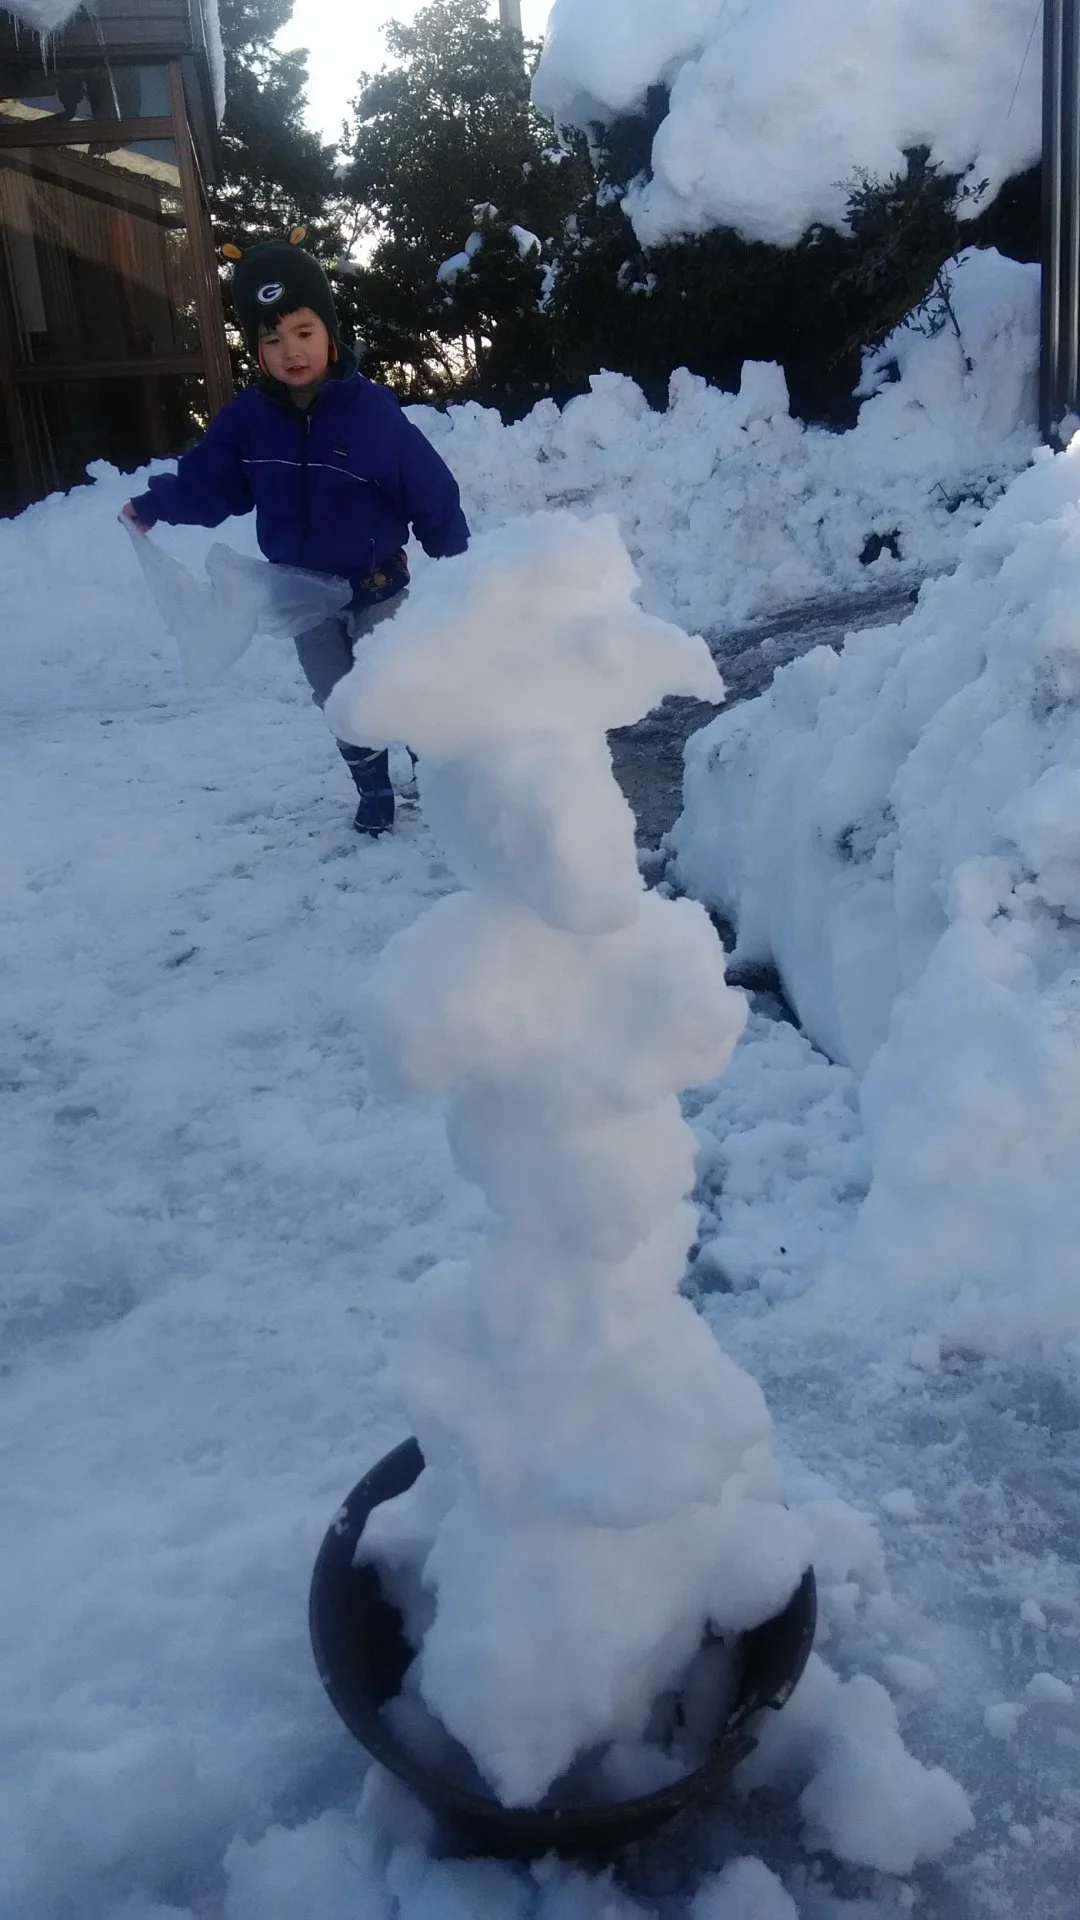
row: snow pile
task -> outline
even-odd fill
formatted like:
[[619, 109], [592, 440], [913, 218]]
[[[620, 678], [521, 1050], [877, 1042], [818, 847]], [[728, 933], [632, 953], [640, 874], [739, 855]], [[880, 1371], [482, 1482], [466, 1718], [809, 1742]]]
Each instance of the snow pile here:
[[651, 0], [623, 0], [619, 35], [612, 34], [608, 0], [556, 0], [532, 92], [537, 107], [559, 123], [585, 127], [642, 108], [651, 85], [670, 89], [670, 103], [653, 142], [650, 179], [634, 182], [626, 204], [639, 238], [646, 246], [727, 224], [749, 238], [790, 247], [814, 222], [843, 227], [848, 187], [858, 170], [883, 179], [903, 170], [905, 149], [926, 145], [934, 162], [988, 186], [979, 206], [1040, 153], [1040, 62], [1029, 53], [1033, 10], [1026, 0], [817, 0], [793, 8], [790, 0], [676, 0], [660, 8]]
[[774, 959], [810, 1037], [859, 1073], [873, 1178], [854, 1234], [847, 1285], [869, 1289], [881, 1306], [976, 1346], [1009, 1349], [1017, 1340], [1080, 1339], [1080, 1298], [1074, 1281], [1080, 1198], [1075, 1176], [1080, 1135], [1080, 482], [1080, 457], [1040, 457], [970, 536], [956, 574], [924, 588], [918, 608], [899, 626], [851, 636], [842, 656], [821, 648], [780, 672], [766, 697], [720, 718], [688, 748], [686, 811], [673, 836], [679, 882], [738, 923], [740, 959]]
[[810, 1846], [824, 1847], [853, 1864], [892, 1874], [908, 1874], [918, 1863], [938, 1857], [975, 1824], [964, 1789], [942, 1768], [925, 1768], [903, 1745], [895, 1706], [882, 1685], [864, 1673], [843, 1682], [816, 1654], [812, 1654], [803, 1678], [781, 1716], [764, 1726], [760, 1747], [739, 1773], [746, 1791], [763, 1782], [801, 1791], [799, 1802]]
[[[496, 412], [474, 405], [409, 411], [459, 477], [471, 525], [483, 529], [519, 513], [565, 508], [581, 513], [612, 512], [641, 575], [646, 607], [691, 629], [710, 630], [822, 592], [951, 565], [965, 532], [981, 517], [987, 494], [1026, 463], [1036, 442], [1039, 271], [989, 251], [968, 250], [950, 269], [952, 315], [931, 338], [914, 328], [900, 328], [866, 366], [867, 397], [854, 430], [839, 435], [792, 419], [783, 372], [774, 365], [746, 363], [739, 394], [726, 393], [682, 369], [672, 376], [668, 409], [654, 412], [631, 379], [609, 372], [593, 376], [590, 392], [559, 408], [545, 400], [520, 422], [504, 426]], [[862, 557], [874, 534], [896, 545], [867, 566]]]
[[775, 1874], [771, 1873], [760, 1860], [752, 1857], [741, 1857], [732, 1861], [719, 1873], [709, 1878], [697, 1892], [690, 1910], [690, 1920], [799, 1920], [796, 1906]]
[[[667, 691], [716, 699], [723, 687], [704, 646], [632, 605], [635, 576], [612, 519], [583, 524], [564, 514], [508, 525], [424, 582], [386, 639], [378, 635], [327, 705], [337, 735], [374, 744], [406, 736], [418, 751], [424, 813], [468, 890], [442, 901], [387, 947], [372, 987], [372, 1049], [383, 1085], [407, 1100], [447, 1100], [450, 1143], [459, 1168], [485, 1191], [493, 1219], [475, 1259], [429, 1275], [411, 1328], [401, 1386], [429, 1467], [416, 1492], [375, 1518], [369, 1551], [384, 1531], [400, 1559], [401, 1527], [429, 1538], [423, 1581], [437, 1602], [418, 1661], [422, 1696], [508, 1804], [533, 1804], [584, 1749], [642, 1735], [657, 1696], [676, 1683], [697, 1651], [708, 1619], [722, 1635], [754, 1626], [786, 1604], [808, 1559], [806, 1528], [780, 1504], [764, 1400], [756, 1384], [724, 1354], [678, 1289], [693, 1231], [694, 1136], [680, 1115], [676, 1089], [723, 1072], [746, 1019], [743, 1001], [725, 986], [723, 953], [701, 907], [645, 892], [636, 866], [632, 814], [613, 780], [605, 732], [645, 714]], [[633, 1607], [612, 1607], [612, 1594], [633, 1594]]]

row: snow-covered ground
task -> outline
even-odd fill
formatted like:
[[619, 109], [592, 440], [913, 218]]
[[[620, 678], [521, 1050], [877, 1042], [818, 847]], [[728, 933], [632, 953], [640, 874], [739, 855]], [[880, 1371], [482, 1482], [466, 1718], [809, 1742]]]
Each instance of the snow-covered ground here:
[[[356, 843], [342, 770], [284, 643], [261, 643], [215, 688], [186, 692], [115, 513], [132, 484], [102, 471], [96, 485], [0, 526], [7, 680], [0, 779], [5, 823], [0, 1238], [4, 1250], [0, 1603], [0, 1914], [12, 1920], [613, 1920], [1007, 1920], [1074, 1920], [1080, 1606], [1073, 1511], [1080, 1480], [1080, 1399], [1064, 1348], [1026, 1339], [1022, 1272], [1010, 1350], [987, 1357], [881, 1315], [857, 1287], [835, 1294], [875, 1165], [855, 1075], [759, 1003], [727, 1076], [686, 1103], [701, 1143], [702, 1231], [688, 1285], [724, 1345], [763, 1385], [793, 1501], [811, 1526], [823, 1611], [817, 1658], [741, 1778], [761, 1790], [667, 1834], [610, 1878], [549, 1863], [534, 1870], [437, 1858], [423, 1817], [364, 1761], [321, 1695], [306, 1642], [305, 1591], [318, 1540], [342, 1493], [404, 1430], [386, 1375], [413, 1282], [437, 1259], [471, 1256], [485, 1227], [479, 1195], [455, 1173], [439, 1118], [390, 1108], [372, 1088], [357, 1013], [383, 946], [454, 885], [438, 849], [410, 809], [390, 841]], [[580, 507], [648, 491], [626, 459], [626, 420], [660, 431], [621, 387], [607, 438], [577, 431], [606, 395], [584, 401], [549, 462], [584, 476]], [[495, 429], [473, 418], [448, 424], [475, 518], [496, 514]], [[671, 589], [642, 512], [634, 524], [648, 599], [667, 611]], [[709, 525], [729, 544], [729, 605], [739, 603], [735, 497]], [[749, 599], [776, 590], [748, 520]], [[817, 520], [844, 512], [832, 465], [818, 495]], [[169, 537], [190, 564], [210, 542], [194, 531]], [[769, 429], [757, 439], [761, 465], [776, 478]], [[488, 465], [460, 457], [482, 442]]]
[[977, 212], [1010, 176], [1037, 160], [1040, 149], [1040, 61], [1033, 53], [1033, 12], [1026, 0], [823, 0], [795, 7], [785, 0], [678, 0], [661, 7], [652, 0], [622, 0], [619, 35], [612, 34], [609, 0], [555, 0], [533, 91], [537, 106], [559, 123], [585, 128], [643, 108], [649, 87], [665, 86], [671, 95], [653, 144], [650, 175], [632, 182], [626, 205], [640, 240], [647, 245], [727, 224], [753, 239], [790, 246], [815, 222], [843, 226], [849, 187], [860, 172], [884, 179], [904, 170], [904, 153], [922, 145], [945, 170], [965, 174], [982, 195], [967, 208]]

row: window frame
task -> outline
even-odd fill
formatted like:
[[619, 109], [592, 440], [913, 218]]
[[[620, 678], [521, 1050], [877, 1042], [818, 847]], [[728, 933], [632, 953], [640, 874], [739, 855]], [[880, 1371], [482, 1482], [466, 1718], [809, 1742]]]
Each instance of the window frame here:
[[180, 375], [203, 379], [211, 418], [232, 398], [232, 375], [208, 204], [192, 128], [181, 58], [118, 58], [103, 52], [102, 59], [113, 66], [156, 64], [166, 69], [170, 114], [115, 120], [55, 120], [0, 124], [0, 149], [104, 145], [115, 147], [150, 140], [171, 140], [177, 153], [183, 221], [190, 248], [199, 348], [167, 355], [135, 355], [122, 359], [27, 365], [18, 362], [7, 311], [11, 293], [0, 287], [0, 386], [13, 447], [17, 489], [27, 504], [49, 483], [29, 432], [21, 403], [24, 389], [50, 383]]

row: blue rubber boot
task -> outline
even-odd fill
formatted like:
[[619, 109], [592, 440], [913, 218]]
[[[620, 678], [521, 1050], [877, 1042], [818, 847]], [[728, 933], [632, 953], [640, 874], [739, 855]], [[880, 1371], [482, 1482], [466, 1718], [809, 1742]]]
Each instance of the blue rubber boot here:
[[387, 750], [370, 750], [339, 741], [339, 750], [352, 776], [359, 798], [353, 824], [356, 831], [374, 837], [393, 829], [395, 814], [395, 799], [389, 771], [389, 755]]

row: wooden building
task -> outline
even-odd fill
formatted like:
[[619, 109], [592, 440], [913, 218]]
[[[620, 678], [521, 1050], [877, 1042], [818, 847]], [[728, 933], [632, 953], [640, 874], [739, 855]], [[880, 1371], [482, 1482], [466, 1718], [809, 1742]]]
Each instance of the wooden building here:
[[58, 34], [45, 40], [13, 12], [0, 10], [0, 514], [83, 479], [88, 463], [101, 458], [126, 469], [181, 450], [230, 395], [230, 372], [206, 194], [215, 166], [215, 49], [201, 0], [98, 0], [92, 11], [80, 7]]

